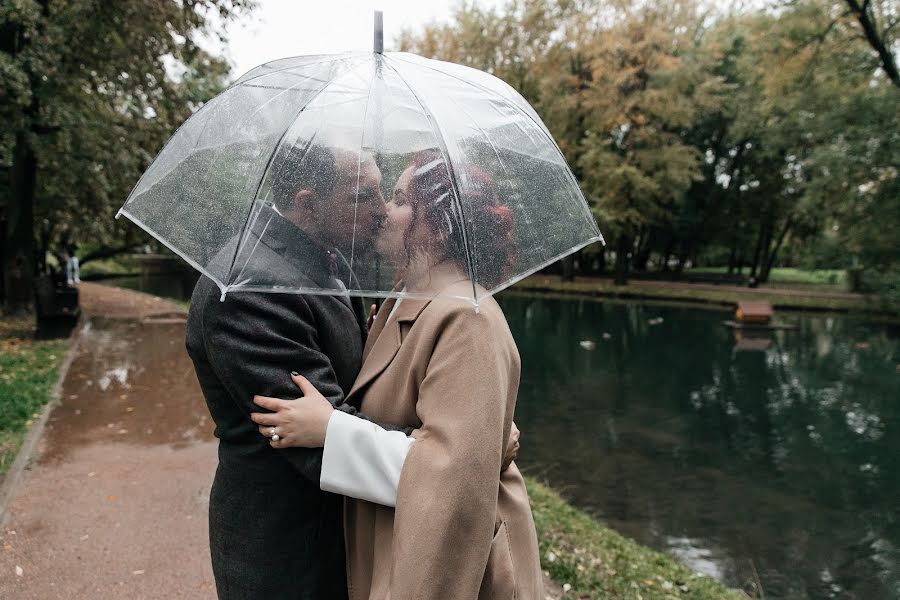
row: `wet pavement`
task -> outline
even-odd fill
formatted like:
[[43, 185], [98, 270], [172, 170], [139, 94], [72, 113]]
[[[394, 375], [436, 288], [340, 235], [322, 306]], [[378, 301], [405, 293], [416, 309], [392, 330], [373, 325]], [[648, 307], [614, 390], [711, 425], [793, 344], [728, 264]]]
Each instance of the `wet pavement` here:
[[[132, 298], [135, 310], [102, 310], [103, 314], [139, 318], [128, 320], [89, 316], [81, 329], [76, 354], [62, 387], [62, 404], [53, 411], [30, 469], [24, 473], [10, 503], [9, 515], [0, 531], [0, 599], [216, 598], [206, 536], [208, 495], [217, 461], [213, 429], [184, 345], [184, 324], [177, 317], [178, 307]], [[110, 308], [98, 300], [96, 287], [83, 296], [83, 306]]]

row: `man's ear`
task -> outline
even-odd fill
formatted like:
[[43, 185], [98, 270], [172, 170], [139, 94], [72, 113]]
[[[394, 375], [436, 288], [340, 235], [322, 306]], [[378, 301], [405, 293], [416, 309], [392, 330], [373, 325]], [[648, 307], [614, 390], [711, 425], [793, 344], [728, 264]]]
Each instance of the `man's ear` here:
[[315, 204], [313, 201], [315, 196], [313, 192], [310, 190], [303, 189], [298, 191], [295, 195], [294, 202], [295, 209], [301, 214], [309, 212], [314, 209]]

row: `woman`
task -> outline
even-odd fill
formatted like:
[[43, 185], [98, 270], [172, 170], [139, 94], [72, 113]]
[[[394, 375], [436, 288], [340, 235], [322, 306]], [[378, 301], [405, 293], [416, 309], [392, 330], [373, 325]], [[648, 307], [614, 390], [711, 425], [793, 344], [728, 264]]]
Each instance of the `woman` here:
[[[323, 485], [330, 464], [354, 461], [349, 455], [372, 447], [357, 440], [366, 435], [395, 450], [384, 452], [384, 470], [397, 472], [396, 509], [391, 508], [393, 493], [376, 493], [365, 485], [335, 490], [380, 503], [348, 498], [345, 503], [348, 581], [351, 600], [542, 598], [537, 539], [523, 479], [514, 464], [501, 473], [501, 464], [512, 421], [520, 373], [519, 355], [501, 309], [483, 288], [476, 286], [481, 302], [477, 313], [469, 300], [390, 299], [383, 304], [367, 342], [362, 369], [347, 399], [374, 420], [413, 427], [412, 443], [398, 442], [397, 437], [337, 411], [302, 378], [297, 378], [305, 397], [288, 403], [258, 396], [254, 401], [275, 413], [252, 415], [262, 434], [276, 439], [272, 445], [324, 446]], [[415, 297], [442, 296], [472, 297], [473, 283], [466, 274], [466, 244], [455, 234], [449, 173], [439, 152], [421, 152], [399, 178], [388, 211], [388, 221], [377, 243], [379, 253], [399, 267], [402, 288]], [[467, 221], [478, 234], [480, 254], [491, 258], [478, 265], [479, 280], [491, 286], [502, 281], [516, 258], [510, 211], [499, 203], [495, 185], [483, 171], [471, 167], [455, 175], [467, 178]]]

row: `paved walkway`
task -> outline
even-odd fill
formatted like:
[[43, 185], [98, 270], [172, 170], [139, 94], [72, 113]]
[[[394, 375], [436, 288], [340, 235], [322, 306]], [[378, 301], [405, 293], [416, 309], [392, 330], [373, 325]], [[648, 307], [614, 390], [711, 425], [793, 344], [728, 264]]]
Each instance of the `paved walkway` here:
[[185, 312], [179, 305], [142, 294], [85, 283], [81, 289], [82, 306], [87, 318], [79, 335], [76, 355], [63, 383], [60, 406], [53, 411], [30, 469], [23, 474], [9, 508], [9, 516], [0, 531], [0, 599], [30, 600], [73, 599], [215, 598], [207, 541], [207, 498], [216, 463], [216, 446], [209, 417], [184, 346], [184, 325], [171, 317]]

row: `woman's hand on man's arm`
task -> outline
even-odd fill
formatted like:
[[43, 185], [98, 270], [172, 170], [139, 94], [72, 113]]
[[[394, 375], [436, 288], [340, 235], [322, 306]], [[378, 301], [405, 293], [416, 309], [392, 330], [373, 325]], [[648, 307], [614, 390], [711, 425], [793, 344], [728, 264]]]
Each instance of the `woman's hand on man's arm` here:
[[299, 447], [316, 448], [324, 447], [328, 422], [335, 407], [303, 376], [293, 372], [290, 376], [303, 395], [295, 400], [286, 400], [256, 395], [253, 400], [255, 404], [272, 412], [268, 413], [252, 413], [251, 418], [259, 427], [260, 434], [270, 439], [270, 445], [275, 448]]

